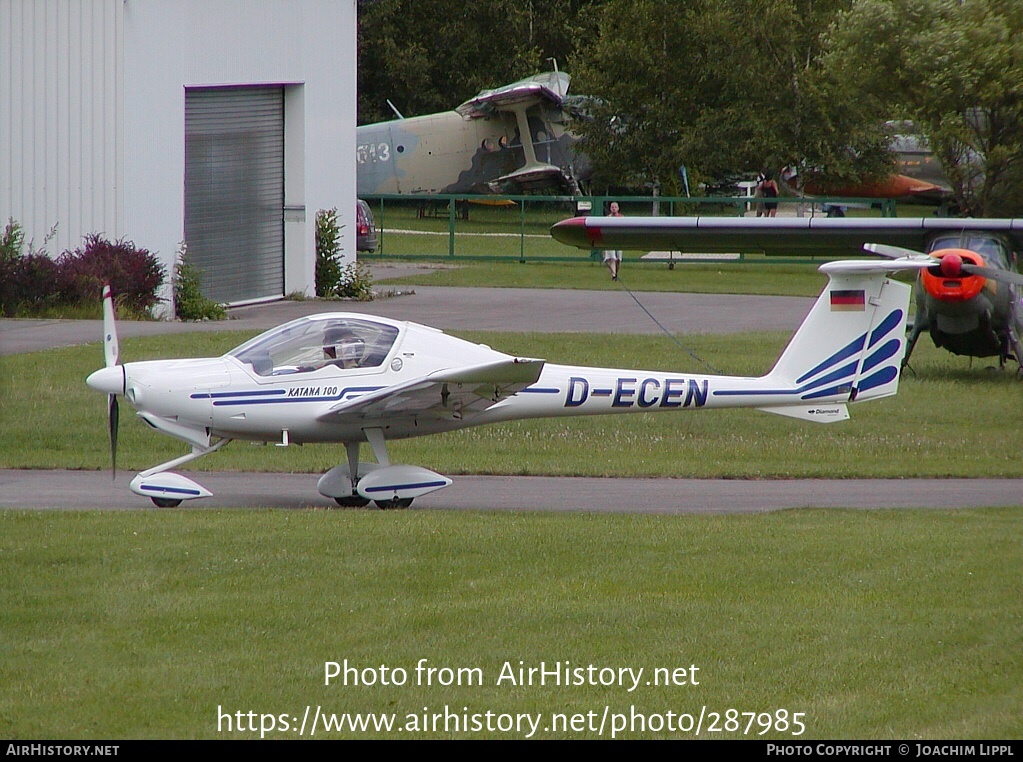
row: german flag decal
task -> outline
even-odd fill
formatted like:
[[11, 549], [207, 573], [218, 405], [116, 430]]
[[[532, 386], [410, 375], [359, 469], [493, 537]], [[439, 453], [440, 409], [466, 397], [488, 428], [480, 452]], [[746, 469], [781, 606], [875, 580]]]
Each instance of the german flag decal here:
[[831, 311], [864, 311], [865, 307], [865, 294], [863, 290], [831, 290], [830, 295]]

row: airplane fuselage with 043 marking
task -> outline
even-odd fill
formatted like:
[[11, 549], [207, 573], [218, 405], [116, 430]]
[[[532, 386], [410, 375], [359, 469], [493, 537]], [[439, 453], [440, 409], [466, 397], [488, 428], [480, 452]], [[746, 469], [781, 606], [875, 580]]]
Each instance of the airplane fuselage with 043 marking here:
[[[919, 263], [900, 261], [833, 262], [822, 266], [830, 281], [770, 373], [758, 378], [559, 365], [502, 353], [419, 324], [346, 313], [326, 313], [302, 318], [271, 329], [218, 358], [120, 363], [111, 295], [105, 290], [104, 311], [106, 367], [89, 376], [88, 386], [109, 395], [111, 444], [116, 464], [117, 398], [124, 397], [150, 427], [190, 444], [193, 452], [137, 474], [129, 488], [163, 507], [212, 494], [195, 481], [171, 469], [220, 449], [234, 439], [271, 442], [281, 445], [334, 442], [345, 444], [347, 460], [324, 474], [317, 485], [320, 493], [346, 506], [406, 507], [416, 497], [450, 485], [451, 479], [418, 466], [391, 464], [385, 441], [519, 419], [620, 413], [663, 412], [748, 407], [820, 423], [847, 419], [847, 404], [895, 395], [905, 346], [904, 330], [910, 287], [886, 277], [891, 270], [920, 267]], [[360, 444], [370, 444], [376, 463], [360, 461]]]

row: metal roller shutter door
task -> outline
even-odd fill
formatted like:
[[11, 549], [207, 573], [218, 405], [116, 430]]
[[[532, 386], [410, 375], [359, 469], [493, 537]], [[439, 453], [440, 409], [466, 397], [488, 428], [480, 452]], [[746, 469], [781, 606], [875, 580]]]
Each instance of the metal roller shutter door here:
[[193, 88], [186, 90], [185, 231], [189, 261], [202, 271], [202, 290], [207, 297], [219, 302], [235, 302], [283, 295], [284, 280], [284, 245], [283, 222], [284, 190], [284, 107], [282, 87], [232, 87], [228, 88]]

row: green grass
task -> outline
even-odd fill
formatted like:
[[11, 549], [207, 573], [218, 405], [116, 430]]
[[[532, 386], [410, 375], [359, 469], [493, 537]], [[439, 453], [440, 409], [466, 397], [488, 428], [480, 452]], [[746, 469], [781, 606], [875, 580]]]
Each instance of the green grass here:
[[[38, 308], [21, 308], [19, 312], [11, 317], [22, 319], [45, 320], [102, 320], [102, 303], [98, 300], [93, 300], [88, 303], [78, 304], [53, 304]], [[155, 319], [151, 314], [144, 312], [139, 312], [121, 304], [118, 308], [119, 318], [123, 320], [138, 320], [151, 321]]]
[[[578, 257], [583, 260], [586, 255], [553, 240], [548, 232], [554, 223], [572, 216], [570, 204], [528, 204], [524, 216], [519, 206], [494, 207], [471, 205], [468, 220], [456, 219], [455, 254], [461, 256], [518, 257], [522, 254], [534, 257]], [[446, 205], [425, 205], [426, 216], [418, 217], [418, 204], [387, 203], [382, 212], [378, 204], [373, 205], [375, 220], [378, 229], [379, 253], [388, 256], [431, 255], [445, 256], [450, 253], [449, 233], [451, 226]]]
[[[898, 397], [851, 407], [851, 421], [823, 426], [747, 410], [581, 417], [515, 422], [388, 444], [393, 461], [422, 465], [442, 473], [769, 478], [820, 477], [1023, 477], [1023, 460], [1018, 456], [1020, 384], [1012, 372], [994, 373], [920, 341], [912, 362], [918, 373], [904, 378]], [[0, 383], [7, 382], [0, 411], [0, 463], [3, 467], [100, 469], [109, 467], [105, 398], [85, 387], [84, 378], [101, 364], [102, 351], [95, 345], [0, 358]], [[573, 364], [699, 372], [702, 368], [663, 337], [643, 336], [474, 333], [465, 336], [502, 350]], [[197, 469], [321, 473], [345, 459], [340, 445], [264, 448], [237, 441], [220, 452], [191, 464]], [[738, 375], [759, 374], [768, 370], [787, 338], [784, 334], [750, 334], [734, 336], [689, 336], [683, 341], [722, 372]], [[228, 332], [124, 340], [121, 357], [126, 361], [164, 357], [218, 355], [242, 341], [248, 335]], [[123, 402], [119, 462], [122, 469], [142, 469], [184, 454], [185, 445], [153, 431], [132, 416], [130, 407]]]
[[[543, 728], [554, 714], [700, 712], [805, 712], [802, 738], [965, 739], [1023, 737], [1021, 527], [1018, 508], [959, 511], [788, 511], [752, 516], [672, 516], [411, 511], [218, 511], [48, 512], [0, 511], [0, 737], [90, 739], [257, 737], [259, 732], [218, 733], [217, 713], [300, 718], [308, 705], [328, 713], [426, 713], [543, 713]], [[446, 472], [718, 476], [1023, 476], [1017, 451], [1019, 384], [1010, 373], [992, 374], [921, 342], [898, 397], [853, 408], [853, 421], [820, 427], [751, 411], [619, 416], [512, 423], [391, 444], [392, 458]], [[0, 359], [0, 464], [6, 467], [106, 468], [105, 399], [84, 386], [84, 377], [102, 363], [99, 344]], [[477, 333], [466, 336], [501, 349], [572, 363], [698, 370], [696, 363], [660, 337]], [[496, 685], [502, 666], [522, 662], [640, 669], [699, 667], [700, 685], [620, 687]], [[413, 670], [420, 659], [435, 667], [480, 668], [482, 686], [324, 686], [324, 662], [346, 660], [361, 668]], [[197, 464], [208, 469], [324, 471], [344, 458], [341, 447], [256, 448], [238, 442]], [[683, 341], [724, 372], [742, 374], [766, 371], [787, 337], [778, 334], [685, 337]], [[124, 360], [220, 354], [247, 336], [226, 332], [123, 340]], [[137, 470], [183, 453], [185, 447], [142, 426], [122, 405], [121, 466]], [[594, 737], [585, 731], [538, 733], [542, 737]], [[453, 732], [393, 733], [393, 737], [446, 737]], [[671, 737], [679, 734], [646, 730], [624, 737]], [[333, 732], [327, 737], [388, 735]]]
[[[631, 262], [627, 259], [621, 270], [621, 283], [611, 282], [607, 268], [599, 262], [559, 263], [534, 262], [522, 263], [485, 262], [461, 263], [436, 269], [427, 274], [388, 279], [380, 284], [385, 287], [400, 285], [611, 290], [619, 290], [625, 286], [634, 291], [775, 295], [816, 297], [827, 279], [810, 264], [684, 264], [670, 271], [664, 263], [652, 264]], [[424, 265], [438, 264], [450, 265], [439, 260]]]
[[[1016, 508], [966, 511], [792, 511], [753, 516], [667, 516], [503, 513], [284, 511], [0, 512], [0, 649], [0, 736], [11, 739], [252, 738], [259, 733], [217, 733], [218, 712], [300, 718], [308, 704], [325, 712], [387, 712], [399, 715], [444, 712], [544, 713], [543, 728], [552, 713], [664, 713], [805, 711], [803, 739], [972, 739], [1021, 737], [1023, 695], [1021, 522]], [[654, 668], [698, 667], [699, 685], [619, 687], [495, 684], [504, 662], [528, 667], [567, 661], [576, 666], [644, 668], [644, 683]], [[420, 658], [437, 667], [478, 667], [484, 684], [458, 687], [324, 685], [324, 662], [346, 660], [360, 668], [405, 668], [411, 684]], [[394, 733], [392, 737], [445, 737], [453, 732]], [[540, 737], [595, 737], [595, 732], [541, 733]], [[624, 737], [671, 737], [677, 734], [647, 731]]]

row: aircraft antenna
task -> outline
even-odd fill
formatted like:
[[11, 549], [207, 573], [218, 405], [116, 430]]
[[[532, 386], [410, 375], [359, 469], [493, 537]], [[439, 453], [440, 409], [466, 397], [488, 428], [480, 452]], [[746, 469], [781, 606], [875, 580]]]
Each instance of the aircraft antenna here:
[[399, 119], [404, 119], [404, 117], [390, 99], [385, 99], [388, 105], [397, 117]]
[[622, 280], [619, 273], [618, 282], [633, 299], [636, 303], [665, 334], [685, 353], [716, 375], [723, 375], [723, 373], [711, 364], [700, 357], [691, 349], [682, 344], [675, 335], [670, 332], [642, 303], [635, 294]]

